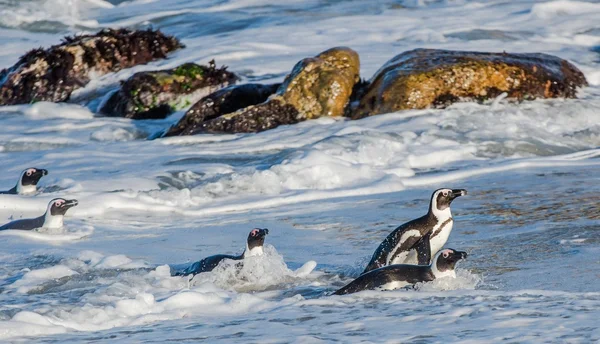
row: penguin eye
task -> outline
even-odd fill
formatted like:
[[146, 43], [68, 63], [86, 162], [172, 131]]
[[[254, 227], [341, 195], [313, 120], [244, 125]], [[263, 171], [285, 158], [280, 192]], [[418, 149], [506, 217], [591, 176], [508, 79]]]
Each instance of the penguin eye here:
[[257, 229], [253, 229], [250, 234], [252, 235], [250, 236], [256, 236], [258, 234], [258, 230]]
[[55, 206], [61, 206], [63, 203], [63, 201], [57, 201], [53, 204], [55, 204]]
[[449, 253], [448, 252], [444, 252], [443, 255], [444, 258], [448, 258], [449, 257]]
[[448, 191], [444, 191], [443, 194], [444, 197], [447, 197], [448, 195]]
[[32, 175], [32, 171], [30, 170], [29, 169], [26, 173], [27, 176], [31, 176]]

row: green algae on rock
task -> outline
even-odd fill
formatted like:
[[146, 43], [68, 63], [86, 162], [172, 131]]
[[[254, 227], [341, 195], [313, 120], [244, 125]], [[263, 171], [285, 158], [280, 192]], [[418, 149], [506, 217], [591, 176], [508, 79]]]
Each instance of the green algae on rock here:
[[276, 91], [280, 84], [263, 85], [261, 84], [245, 84], [241, 85], [231, 86], [217, 91], [203, 98], [192, 106], [178, 123], [169, 129], [164, 136], [189, 135], [195, 134], [204, 130], [202, 123], [247, 107], [265, 102], [269, 96]]
[[328, 116], [343, 116], [354, 86], [359, 79], [359, 58], [357, 53], [348, 48], [339, 47], [330, 49], [312, 58], [304, 59], [297, 63], [291, 72], [278, 89], [276, 93], [263, 103], [247, 107], [202, 123], [197, 133], [239, 133], [258, 132], [275, 128], [280, 125], [294, 124], [305, 120]]
[[41, 48], [32, 50], [20, 58], [14, 66], [0, 71], [0, 105], [7, 105], [26, 104], [39, 101], [61, 102], [67, 101], [73, 91], [84, 86], [90, 81], [91, 75], [98, 76], [128, 68], [155, 60], [165, 58], [168, 53], [183, 47], [181, 43], [176, 38], [164, 34], [158, 30], [141, 30], [133, 31], [126, 29], [107, 29], [91, 35], [85, 35], [66, 37], [61, 44], [53, 46], [45, 50]]
[[204, 66], [192, 63], [187, 63], [171, 70], [154, 71], [137, 73], [121, 84], [121, 88], [117, 92], [113, 93], [99, 111], [106, 115], [124, 117], [134, 119], [161, 119], [176, 111], [195, 103], [204, 96], [235, 83], [239, 78], [233, 73], [229, 72], [225, 66], [217, 68], [213, 59], [208, 66]]
[[518, 54], [453, 51], [430, 49], [417, 49], [400, 54], [389, 61], [375, 73], [366, 89], [362, 91], [363, 95], [357, 108], [353, 112], [351, 117], [356, 119], [368, 116], [408, 109], [421, 109], [431, 107], [442, 107], [461, 100], [476, 100], [481, 101], [495, 97], [506, 91], [510, 99], [527, 100], [538, 98], [576, 98], [576, 87], [586, 86], [587, 82], [582, 72], [570, 63], [557, 57], [539, 53]]
[[276, 94], [272, 94], [275, 90], [272, 85], [244, 85], [221, 90], [203, 99], [191, 108], [186, 115], [179, 123], [168, 130], [165, 136], [182, 135], [189, 135], [201, 133], [237, 133], [258, 132], [274, 128], [280, 125], [293, 124], [306, 120], [326, 116], [343, 116], [345, 112], [355, 85], [359, 80], [359, 58], [357, 53], [349, 48], [337, 47], [323, 52], [313, 58], [306, 58], [297, 63], [291, 72], [276, 90]]
[[307, 58], [300, 61], [295, 65], [292, 71], [286, 78], [277, 92], [285, 102], [294, 106], [299, 112], [301, 119], [311, 119], [326, 116], [342, 116], [349, 101], [354, 86], [359, 80], [360, 63], [358, 54], [351, 49], [344, 47], [336, 47], [323, 52], [313, 58]]

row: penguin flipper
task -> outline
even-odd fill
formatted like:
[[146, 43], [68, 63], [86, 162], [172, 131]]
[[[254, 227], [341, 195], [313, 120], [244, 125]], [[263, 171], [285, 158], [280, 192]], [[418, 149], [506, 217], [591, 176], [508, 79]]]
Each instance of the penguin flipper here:
[[15, 185], [14, 187], [8, 190], [0, 191], [0, 194], [18, 194], [17, 189], [17, 188]]
[[431, 255], [430, 239], [431, 235], [429, 232], [427, 235], [423, 236], [419, 242], [415, 245], [415, 247], [417, 254], [418, 261], [418, 265], [430, 265]]

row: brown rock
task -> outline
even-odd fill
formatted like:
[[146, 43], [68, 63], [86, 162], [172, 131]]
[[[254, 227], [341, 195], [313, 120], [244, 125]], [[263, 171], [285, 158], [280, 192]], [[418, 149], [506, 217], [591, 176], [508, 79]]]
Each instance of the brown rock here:
[[292, 71], [277, 90], [277, 94], [267, 98], [273, 89], [264, 90], [250, 85], [248, 90], [242, 86], [222, 90], [198, 102], [179, 123], [168, 131], [166, 136], [202, 133], [235, 133], [258, 132], [274, 128], [280, 125], [293, 124], [309, 119], [325, 116], [342, 116], [349, 101], [355, 85], [359, 79], [359, 59], [357, 53], [348, 48], [333, 48], [314, 57], [305, 59], [296, 64]]
[[65, 38], [62, 44], [53, 46], [46, 50], [36, 49], [29, 52], [10, 68], [0, 71], [0, 79], [3, 83], [0, 87], [0, 105], [25, 104], [38, 101], [62, 102], [68, 100], [73, 91], [82, 87], [89, 82], [91, 73], [97, 76], [142, 64], [158, 59], [165, 58], [168, 53], [184, 46], [174, 37], [168, 36], [157, 30], [133, 31], [125, 29], [114, 30], [110, 29], [101, 31], [93, 35], [84, 35]]
[[360, 65], [358, 53], [348, 48], [338, 47], [323, 52], [313, 58], [306, 58], [297, 63], [290, 74], [286, 78], [277, 92], [285, 102], [294, 106], [299, 112], [302, 119], [311, 119], [323, 116], [342, 116], [350, 98], [354, 85], [358, 82]]
[[103, 106], [100, 112], [109, 116], [116, 116], [137, 119], [157, 119], [164, 118], [173, 112], [195, 103], [203, 97], [220, 89], [236, 82], [239, 78], [234, 74], [228, 71], [226, 67], [216, 68], [215, 61], [210, 61], [209, 65], [205, 66], [189, 63], [170, 70], [143, 72], [137, 73], [123, 83], [119, 91], [115, 92]]
[[460, 100], [483, 100], [494, 98], [505, 91], [511, 99], [523, 100], [542, 98], [576, 98], [576, 87], [586, 86], [587, 82], [582, 72], [565, 60], [546, 54], [519, 54], [468, 52], [425, 49], [417, 49], [400, 54], [389, 61], [372, 77], [352, 118], [356, 118], [408, 109], [421, 109], [433, 106], [443, 107]]

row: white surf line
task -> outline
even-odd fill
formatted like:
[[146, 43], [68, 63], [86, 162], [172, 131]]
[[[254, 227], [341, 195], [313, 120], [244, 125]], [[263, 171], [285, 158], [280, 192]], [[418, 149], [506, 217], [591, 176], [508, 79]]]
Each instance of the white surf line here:
[[439, 176], [431, 176], [413, 177], [396, 184], [386, 183], [380, 183], [380, 185], [348, 190], [325, 191], [313, 192], [297, 195], [282, 196], [264, 200], [226, 206], [220, 206], [198, 210], [174, 209], [172, 211], [191, 216], [200, 216], [231, 212], [241, 212], [264, 208], [268, 208], [304, 202], [341, 198], [382, 194], [402, 191], [408, 187], [417, 187], [446, 182], [497, 172], [501, 172], [526, 168], [564, 166], [587, 166], [600, 165], [600, 161], [588, 161], [589, 158], [600, 157], [600, 148], [551, 158], [539, 158], [528, 161], [505, 162], [492, 167], [475, 168], [463, 171], [445, 173]]
[[236, 204], [228, 206], [220, 206], [198, 210], [173, 209], [184, 215], [198, 216], [209, 215], [224, 212], [240, 212], [263, 208], [267, 208], [297, 203], [338, 198], [383, 194], [401, 191], [409, 187], [417, 187], [452, 181], [485, 174], [528, 168], [562, 166], [587, 166], [600, 165], [600, 161], [589, 161], [588, 159], [600, 156], [600, 148], [551, 158], [538, 158], [525, 161], [514, 161], [504, 162], [494, 166], [479, 168], [474, 168], [463, 171], [450, 172], [437, 176], [418, 176], [402, 180], [402, 183], [379, 183], [380, 185], [348, 190], [320, 191], [297, 195], [282, 196], [243, 204]]
[[600, 160], [596, 161], [589, 161], [593, 158], [600, 157], [600, 149], [593, 149], [560, 156], [549, 157], [545, 158], [529, 158], [525, 161], [520, 160], [514, 161], [504, 162], [488, 167], [480, 167], [459, 171], [448, 172], [440, 175], [417, 176], [403, 181], [404, 185], [411, 187], [417, 187], [451, 181], [497, 172], [504, 172], [508, 171], [528, 168], [549, 167], [578, 166], [589, 166], [600, 165]]
[[228, 213], [240, 213], [260, 209], [274, 208], [280, 206], [316, 201], [391, 193], [402, 191], [408, 188], [422, 187], [434, 184], [439, 184], [481, 175], [530, 168], [569, 166], [589, 166], [600, 165], [600, 159], [592, 160], [593, 158], [600, 157], [600, 149], [594, 149], [565, 155], [545, 158], [526, 158], [501, 162], [485, 167], [475, 167], [462, 171], [446, 172], [436, 175], [419, 176], [403, 179], [395, 178], [391, 175], [387, 175], [377, 180], [373, 181], [370, 185], [355, 189], [317, 190], [311, 191], [301, 190], [293, 191], [273, 197], [256, 200], [237, 200], [232, 204], [223, 204], [227, 200], [216, 200], [222, 204], [200, 209], [183, 208], [175, 205], [155, 204], [149, 203], [124, 194], [119, 195], [102, 193], [95, 194], [79, 195], [80, 203], [84, 203], [86, 199], [94, 198], [96, 203], [103, 206], [86, 209], [76, 209], [71, 216], [76, 218], [104, 214], [108, 209], [131, 210], [177, 214], [197, 217]]
[[80, 231], [66, 232], [62, 234], [55, 234], [39, 232], [35, 231], [13, 230], [6, 230], [0, 231], [0, 236], [10, 236], [19, 237], [25, 239], [40, 241], [57, 244], [66, 243], [83, 239], [89, 236], [94, 233], [93, 227], [89, 227], [87, 231]]

